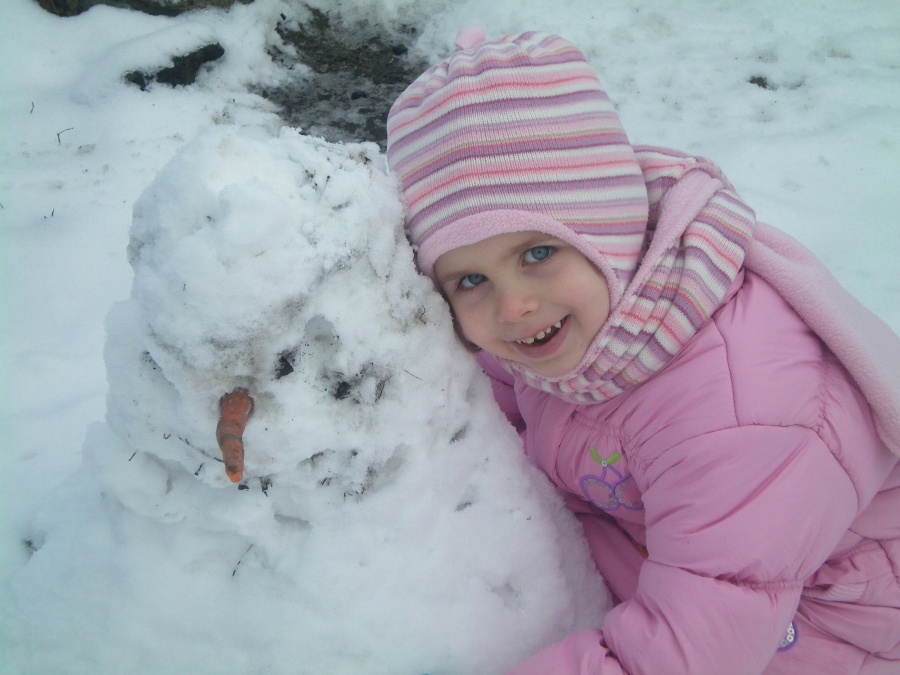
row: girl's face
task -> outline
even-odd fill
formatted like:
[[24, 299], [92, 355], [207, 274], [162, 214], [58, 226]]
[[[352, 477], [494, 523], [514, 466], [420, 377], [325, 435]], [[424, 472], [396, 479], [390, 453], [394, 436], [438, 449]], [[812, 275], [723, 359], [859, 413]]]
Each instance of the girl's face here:
[[436, 277], [450, 303], [464, 336], [480, 348], [496, 356], [524, 364], [540, 375], [552, 378], [566, 374], [578, 365], [609, 314], [609, 293], [606, 280], [595, 266], [579, 251], [565, 242], [540, 232], [528, 231], [497, 235], [472, 245], [459, 247], [441, 255], [434, 265]]

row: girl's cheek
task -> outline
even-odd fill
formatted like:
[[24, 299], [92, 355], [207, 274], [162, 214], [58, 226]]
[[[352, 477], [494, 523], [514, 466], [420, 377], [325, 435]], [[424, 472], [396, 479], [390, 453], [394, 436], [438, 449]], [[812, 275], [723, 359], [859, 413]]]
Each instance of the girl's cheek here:
[[478, 286], [470, 289], [457, 289], [450, 297], [450, 303], [454, 310], [461, 311], [476, 311], [479, 306], [483, 304], [485, 297], [485, 290]]
[[468, 335], [472, 333], [472, 329], [475, 324], [473, 320], [473, 314], [466, 306], [459, 306], [453, 309], [457, 322], [466, 334]]

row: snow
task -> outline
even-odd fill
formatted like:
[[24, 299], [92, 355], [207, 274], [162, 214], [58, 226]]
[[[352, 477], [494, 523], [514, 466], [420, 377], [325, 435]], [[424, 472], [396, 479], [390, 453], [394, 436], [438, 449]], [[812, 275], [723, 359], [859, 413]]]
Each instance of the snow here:
[[[441, 299], [413, 271], [410, 251], [401, 237], [395, 188], [374, 145], [330, 145], [282, 128], [272, 105], [250, 91], [292, 76], [268, 56], [279, 15], [305, 17], [301, 4], [271, 0], [166, 18], [100, 6], [67, 20], [53, 17], [28, 0], [0, 3], [0, 279], [2, 411], [4, 489], [0, 555], [0, 672], [33, 673], [495, 673], [574, 628], [599, 622], [608, 603], [572, 522], [537, 471], [527, 465], [470, 358], [455, 341]], [[900, 208], [900, 7], [845, 0], [827, 4], [724, 0], [585, 2], [493, 2], [419, 0], [311, 3], [377, 25], [413, 24], [420, 30], [410, 52], [431, 62], [448, 54], [458, 27], [475, 22], [492, 35], [533, 28], [561, 33], [584, 49], [617, 107], [632, 141], [675, 147], [715, 159], [759, 216], [808, 244], [849, 289], [893, 328], [900, 331], [900, 241], [890, 226]], [[215, 449], [216, 400], [235, 385], [249, 388], [257, 401], [247, 432], [246, 490], [229, 485]], [[146, 93], [120, 79], [128, 70], [156, 67], [215, 38], [227, 52], [189, 87], [150, 86]]]

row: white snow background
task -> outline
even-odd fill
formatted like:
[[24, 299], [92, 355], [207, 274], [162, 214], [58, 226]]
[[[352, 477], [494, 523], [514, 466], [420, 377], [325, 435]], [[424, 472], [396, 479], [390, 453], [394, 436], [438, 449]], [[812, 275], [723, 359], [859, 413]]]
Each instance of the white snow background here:
[[[272, 0], [163, 18], [100, 6], [66, 20], [47, 14], [30, 0], [0, 2], [0, 279], [2, 283], [2, 525], [0, 545], [0, 673], [496, 673], [568, 631], [600, 620], [607, 602], [575, 529], [540, 475], [527, 466], [470, 359], [454, 341], [446, 309], [414, 270], [401, 235], [396, 195], [376, 146], [330, 145], [283, 129], [271, 105], [247, 89], [293, 77], [266, 54], [280, 13], [303, 18], [302, 4]], [[607, 2], [505, 1], [371, 0], [309, 3], [384, 27], [410, 22], [421, 30], [410, 51], [433, 62], [449, 53], [457, 28], [479, 22], [491, 36], [530, 28], [557, 32], [578, 44], [598, 71], [633, 142], [672, 146], [715, 159], [760, 217], [804, 241], [865, 304], [900, 331], [900, 241], [893, 224], [900, 209], [900, 4], [708, 0]], [[247, 429], [246, 490], [229, 485], [215, 457], [215, 401], [238, 384], [250, 388], [257, 405]], [[146, 93], [120, 79], [128, 70], [156, 67], [213, 39], [227, 51], [189, 87], [151, 86]], [[770, 89], [748, 82], [764, 76]]]

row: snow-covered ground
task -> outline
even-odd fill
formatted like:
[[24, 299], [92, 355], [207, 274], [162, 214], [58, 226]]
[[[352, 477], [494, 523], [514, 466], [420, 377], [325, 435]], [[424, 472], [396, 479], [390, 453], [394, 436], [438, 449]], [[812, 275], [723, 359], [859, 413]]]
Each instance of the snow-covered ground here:
[[[373, 147], [339, 149], [282, 131], [273, 106], [247, 90], [292, 76], [267, 55], [279, 16], [303, 18], [302, 4], [274, 0], [164, 19], [100, 6], [68, 20], [49, 15], [30, 0], [0, 2], [0, 212], [2, 495], [0, 554], [0, 673], [493, 672], [593, 614], [574, 589], [592, 587], [566, 517], [515, 453], [515, 439], [497, 421], [467, 357], [452, 341], [445, 312], [411, 270], [407, 248], [397, 238], [391, 188]], [[378, 25], [413, 24], [420, 30], [410, 52], [431, 62], [448, 54], [458, 27], [479, 22], [490, 36], [529, 28], [558, 32], [582, 47], [611, 95], [633, 142], [674, 146], [716, 160], [757, 214], [805, 242], [864, 303], [900, 332], [900, 239], [891, 225], [900, 209], [900, 5], [847, 0], [828, 3], [720, 0], [598, 2], [510, 1], [372, 0], [309, 3]], [[215, 395], [236, 383], [256, 387], [261, 400], [248, 433], [248, 490], [227, 489], [202, 447], [170, 446], [174, 437], [209, 446]], [[170, 55], [215, 39], [227, 52], [190, 87], [153, 86], [145, 93], [121, 80], [126, 71], [164, 66]], [[562, 558], [570, 565], [556, 574], [525, 575], [522, 555], [546, 572]], [[290, 239], [292, 213], [313, 207], [298, 238]], [[275, 378], [281, 357], [290, 350], [293, 374]], [[293, 420], [281, 401], [321, 416]], [[334, 290], [342, 273], [363, 295]], [[557, 616], [534, 618], [553, 595]], [[224, 292], [232, 296], [233, 321], [222, 315]], [[136, 203], [135, 246], [125, 255]], [[354, 388], [344, 399], [333, 396], [343, 380]], [[594, 615], [602, 614], [603, 596], [594, 588]]]

